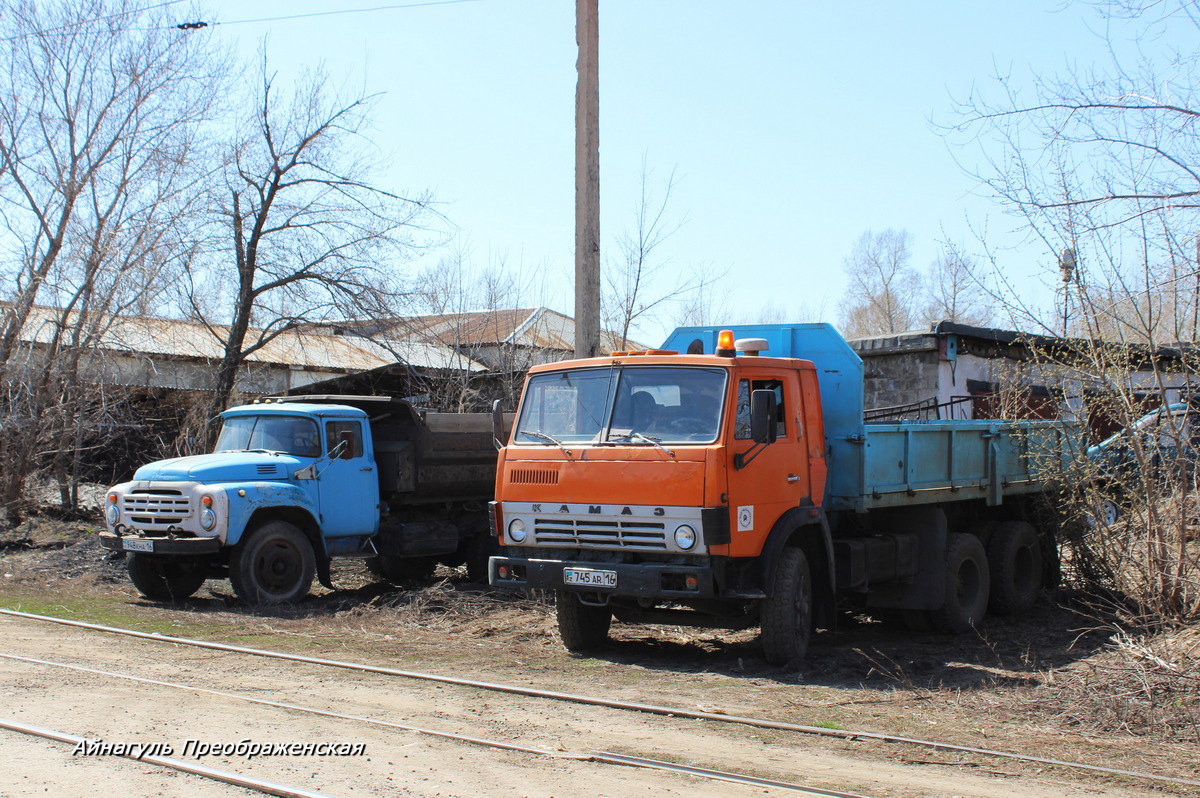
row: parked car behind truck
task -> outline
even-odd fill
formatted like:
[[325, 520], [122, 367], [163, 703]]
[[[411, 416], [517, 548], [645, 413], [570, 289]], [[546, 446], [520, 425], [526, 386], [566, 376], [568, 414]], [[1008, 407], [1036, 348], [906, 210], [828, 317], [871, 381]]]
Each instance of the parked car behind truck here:
[[212, 453], [155, 462], [139, 468], [131, 481], [110, 488], [106, 503], [106, 529], [99, 534], [104, 548], [127, 552], [128, 574], [139, 591], [152, 600], [176, 600], [193, 594], [207, 578], [228, 578], [238, 596], [249, 603], [295, 602], [307, 594], [314, 578], [331, 588], [330, 563], [334, 557], [361, 557], [375, 573], [393, 581], [428, 576], [439, 561], [453, 566], [465, 563], [474, 578], [483, 578], [492, 539], [487, 533], [486, 507], [492, 493], [496, 457], [488, 415], [420, 412], [403, 400], [367, 396], [305, 396], [234, 407], [221, 414], [222, 427]]
[[1034, 502], [1043, 484], [1078, 453], [1079, 429], [1050, 422], [963, 421], [864, 425], [862, 361], [831, 326], [822, 324], [678, 329], [661, 349], [536, 366], [528, 375], [513, 433], [500, 454], [492, 520], [504, 553], [491, 559], [492, 585], [556, 591], [558, 630], [567, 649], [583, 650], [604, 642], [612, 620], [742, 628], [759, 625], [766, 659], [777, 664], [802, 658], [814, 627], [833, 628], [838, 598], [856, 598], [868, 607], [901, 610], [916, 627], [967, 631], [988, 613], [1022, 612], [1032, 605], [1055, 557], [1052, 530], [1036, 526]]

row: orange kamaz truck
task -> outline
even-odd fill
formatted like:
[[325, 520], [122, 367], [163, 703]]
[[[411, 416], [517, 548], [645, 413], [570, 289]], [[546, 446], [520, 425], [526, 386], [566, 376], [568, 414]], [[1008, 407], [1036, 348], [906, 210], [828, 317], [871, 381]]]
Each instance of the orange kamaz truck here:
[[746, 628], [758, 625], [765, 659], [781, 665], [803, 658], [814, 628], [832, 629], [839, 599], [897, 611], [914, 626], [963, 633], [991, 613], [1018, 613], [1031, 607], [1045, 581], [1058, 573], [1053, 530], [1037, 525], [1036, 501], [1044, 484], [1066, 468], [1078, 452], [1079, 428], [1047, 421], [943, 421], [927, 423], [864, 424], [862, 360], [829, 324], [676, 329], [663, 348], [536, 366], [527, 376], [514, 427], [499, 456], [492, 524], [503, 554], [490, 558], [489, 581], [499, 587], [554, 591], [560, 635], [568, 650], [586, 650], [606, 641], [612, 621]]

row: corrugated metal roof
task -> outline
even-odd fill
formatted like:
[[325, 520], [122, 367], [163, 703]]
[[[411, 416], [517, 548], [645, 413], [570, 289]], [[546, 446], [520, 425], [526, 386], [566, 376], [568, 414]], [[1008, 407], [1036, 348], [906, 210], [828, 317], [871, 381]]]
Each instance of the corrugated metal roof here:
[[[435, 340], [397, 340], [291, 331], [279, 335], [246, 357], [248, 363], [329, 370], [364, 371], [400, 362], [419, 368], [450, 369], [486, 371], [486, 366]], [[198, 322], [147, 317], [107, 317], [102, 321], [107, 327], [101, 337], [100, 349], [170, 358], [220, 360], [224, 347], [211, 330]], [[27, 342], [49, 344], [53, 338], [61, 311], [53, 308], [34, 307], [20, 337]], [[227, 327], [214, 327], [217, 335], [226, 333]], [[254, 340], [257, 331], [252, 330], [247, 342]]]
[[[388, 335], [398, 338], [415, 338], [457, 347], [508, 344], [542, 350], [573, 352], [575, 348], [575, 319], [545, 307], [529, 309], [500, 309], [459, 313], [416, 316], [399, 319], [387, 329]], [[622, 346], [619, 334], [601, 331], [601, 349], [606, 352], [621, 349], [647, 349], [644, 345], [631, 341]]]

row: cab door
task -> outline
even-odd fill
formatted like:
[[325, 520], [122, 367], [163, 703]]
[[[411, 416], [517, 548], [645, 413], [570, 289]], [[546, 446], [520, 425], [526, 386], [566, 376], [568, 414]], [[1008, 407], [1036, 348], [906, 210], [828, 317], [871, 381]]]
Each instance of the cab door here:
[[321, 524], [325, 537], [333, 537], [374, 534], [379, 528], [379, 490], [377, 467], [367, 450], [362, 421], [355, 419], [324, 420], [325, 452], [334, 459], [318, 464], [319, 473], [318, 484], [321, 512]]
[[[788, 510], [799, 506], [809, 491], [809, 462], [797, 374], [790, 372], [744, 369], [737, 372], [731, 388], [730, 406], [734, 408], [728, 451], [729, 501], [731, 512], [731, 556], [757, 556], [776, 521]], [[777, 404], [777, 439], [773, 444], [757, 445], [750, 437], [750, 393], [762, 389], [775, 391]], [[737, 454], [742, 455], [743, 467], [736, 467]]]

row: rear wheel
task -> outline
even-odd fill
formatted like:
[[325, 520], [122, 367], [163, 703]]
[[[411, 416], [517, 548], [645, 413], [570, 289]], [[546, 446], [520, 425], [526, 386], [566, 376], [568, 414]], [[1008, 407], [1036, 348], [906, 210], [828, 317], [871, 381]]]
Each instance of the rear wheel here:
[[391, 555], [380, 555], [367, 559], [366, 564], [369, 571], [376, 576], [393, 583], [428, 580], [433, 574], [438, 561], [437, 557], [403, 557]]
[[131, 581], [141, 594], [154, 601], [178, 601], [188, 598], [197, 591], [206, 579], [205, 564], [190, 557], [160, 556], [129, 552], [127, 556], [127, 570]]
[[941, 608], [932, 612], [932, 619], [938, 630], [959, 634], [969, 631], [982, 621], [988, 606], [990, 579], [986, 551], [977, 537], [964, 533], [949, 533], [947, 539], [944, 573], [945, 598]]
[[990, 591], [989, 610], [999, 615], [1019, 614], [1028, 611], [1035, 602], [1042, 586], [1043, 560], [1037, 533], [1033, 526], [1025, 522], [1014, 521], [1000, 524], [988, 547], [988, 555], [990, 575]]
[[583, 604], [576, 593], [563, 590], [555, 590], [556, 613], [559, 632], [564, 646], [570, 651], [584, 651], [597, 648], [607, 643], [612, 617], [612, 611], [606, 607]]
[[230, 580], [234, 590], [241, 599], [250, 604], [295, 603], [307, 595], [315, 574], [315, 554], [309, 540], [296, 526], [284, 521], [270, 521], [253, 530], [234, 550], [230, 563]]
[[489, 577], [489, 561], [491, 556], [500, 554], [500, 547], [497, 539], [493, 536], [484, 532], [470, 539], [467, 545], [467, 552], [466, 563], [468, 579], [472, 582], [487, 584]]
[[762, 605], [761, 638], [764, 656], [768, 663], [782, 665], [801, 661], [805, 657], [811, 632], [812, 614], [812, 587], [810, 570], [804, 551], [797, 547], [784, 548], [777, 565], [770, 592]]

